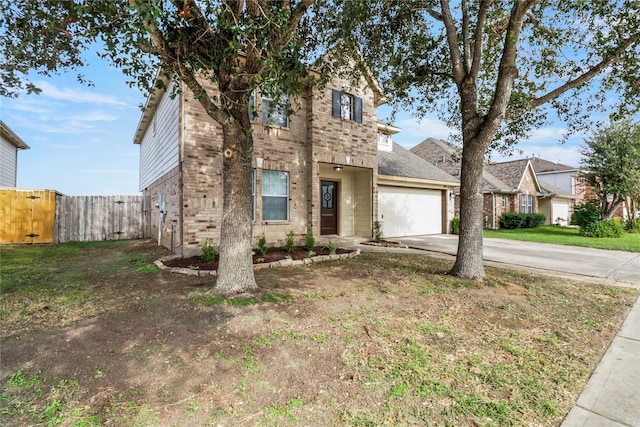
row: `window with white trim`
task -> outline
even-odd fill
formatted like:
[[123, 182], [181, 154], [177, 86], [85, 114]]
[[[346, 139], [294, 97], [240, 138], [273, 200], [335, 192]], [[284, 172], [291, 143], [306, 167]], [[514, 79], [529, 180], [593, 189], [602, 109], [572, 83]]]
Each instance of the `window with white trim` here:
[[262, 172], [262, 221], [288, 221], [289, 217], [289, 176], [288, 172], [264, 170]]
[[262, 121], [264, 124], [273, 125], [281, 127], [287, 127], [289, 126], [287, 110], [288, 102], [288, 98], [286, 95], [282, 95], [276, 103], [274, 98], [265, 93], [262, 93]]
[[501, 207], [504, 208], [506, 207], [506, 195], [503, 194], [501, 197]]
[[252, 169], [251, 183], [252, 193], [252, 221], [256, 221], [256, 190], [255, 192], [256, 186], [256, 170]]
[[390, 152], [392, 151], [392, 137], [390, 134], [382, 132], [378, 132], [378, 150]]
[[521, 213], [533, 213], [533, 196], [531, 195], [530, 195], [525, 194], [521, 195]]
[[363, 107], [362, 98], [360, 98], [339, 90], [333, 89], [332, 92], [332, 116], [340, 118], [343, 120], [348, 120], [362, 123], [362, 111]]
[[258, 116], [257, 107], [257, 95], [256, 90], [254, 90], [250, 93], [248, 102], [249, 110], [249, 115], [251, 121], [256, 120]]

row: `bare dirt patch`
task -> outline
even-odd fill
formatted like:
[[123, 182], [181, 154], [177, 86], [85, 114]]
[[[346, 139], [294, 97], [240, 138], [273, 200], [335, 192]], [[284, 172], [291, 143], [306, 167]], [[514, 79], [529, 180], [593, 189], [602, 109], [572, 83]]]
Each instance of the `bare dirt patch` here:
[[[353, 425], [560, 425], [638, 294], [632, 291], [489, 268], [485, 285], [457, 280], [445, 274], [452, 263], [422, 255], [361, 254], [359, 258], [255, 272], [263, 295], [285, 294], [291, 297], [283, 302], [237, 306], [230, 302], [208, 306], [191, 301], [213, 285], [212, 278], [172, 274], [147, 268], [164, 253], [149, 242], [121, 242], [49, 258], [31, 255], [32, 267], [10, 267], [22, 248], [3, 249], [3, 285], [9, 289], [2, 293], [3, 325], [0, 410], [6, 426], [63, 423], [69, 425], [247, 425]], [[43, 278], [37, 272], [49, 271]]]

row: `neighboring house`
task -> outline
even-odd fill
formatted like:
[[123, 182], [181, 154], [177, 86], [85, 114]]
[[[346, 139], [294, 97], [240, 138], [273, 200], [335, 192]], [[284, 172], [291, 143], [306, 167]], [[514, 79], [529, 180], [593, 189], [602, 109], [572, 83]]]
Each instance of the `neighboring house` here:
[[[581, 174], [582, 169], [534, 157], [531, 162], [541, 183], [550, 184], [574, 196], [572, 200], [571, 209], [567, 218], [569, 219], [574, 207], [583, 204], [589, 199], [598, 198], [597, 190], [591, 186]], [[621, 217], [625, 216], [626, 210], [623, 202], [614, 215]]]
[[378, 161], [378, 217], [381, 222], [384, 237], [395, 237], [417, 235], [448, 233], [454, 212], [453, 189], [459, 186], [460, 181], [392, 141], [388, 125], [380, 125]]
[[[548, 224], [556, 223], [557, 218], [562, 218], [565, 226], [570, 215], [573, 196], [561, 189], [546, 183], [542, 186], [529, 159], [498, 163], [486, 164], [483, 171], [483, 184], [482, 191], [484, 196], [483, 213], [483, 227], [488, 228], [498, 228], [500, 218], [504, 212], [542, 213], [546, 215]], [[412, 152], [451, 175], [459, 177], [460, 173], [460, 161], [461, 149], [447, 141], [429, 138], [411, 149]], [[459, 211], [459, 196], [456, 196], [456, 215]]]
[[[377, 107], [386, 102], [379, 87], [372, 77], [368, 75], [360, 80], [359, 87], [352, 87], [348, 79], [332, 78], [323, 91], [311, 87], [301, 96], [291, 101], [295, 113], [291, 116], [267, 112], [268, 99], [258, 91], [252, 101], [257, 113], [253, 123], [254, 153], [252, 164], [254, 169], [252, 186], [254, 212], [253, 235], [256, 240], [263, 232], [269, 242], [282, 242], [286, 233], [292, 230], [300, 241], [308, 231], [319, 237], [344, 236], [370, 237], [378, 211], [376, 192], [378, 175], [377, 137], [378, 130]], [[133, 141], [140, 146], [140, 189], [144, 196], [145, 236], [158, 238], [159, 243], [184, 256], [199, 254], [204, 239], [210, 238], [219, 243], [223, 200], [222, 189], [222, 134], [220, 126], [209, 117], [184, 84], [176, 96], [170, 97], [171, 91], [154, 93], [148, 100]]]
[[[511, 199], [507, 198], [507, 203], [514, 203], [510, 211], [526, 213], [543, 213], [546, 217], [546, 224], [554, 224], [567, 225], [570, 218], [574, 196], [563, 189], [547, 183], [539, 181], [530, 159], [515, 160], [484, 165], [487, 172], [499, 179], [518, 192]], [[501, 194], [500, 206], [502, 207], [504, 198]], [[485, 212], [487, 207], [485, 198]]]
[[9, 187], [17, 187], [18, 154], [19, 150], [29, 149], [30, 147], [1, 120], [0, 121], [0, 138], [1, 142], [0, 149], [0, 186]]

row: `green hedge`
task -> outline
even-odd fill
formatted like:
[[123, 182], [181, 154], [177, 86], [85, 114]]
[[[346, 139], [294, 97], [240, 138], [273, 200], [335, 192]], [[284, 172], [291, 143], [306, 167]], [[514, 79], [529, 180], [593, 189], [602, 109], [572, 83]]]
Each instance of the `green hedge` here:
[[527, 228], [534, 228], [545, 224], [546, 219], [545, 214], [535, 213], [526, 214], [513, 212], [504, 212], [500, 220], [500, 227], [508, 229]]
[[624, 233], [624, 229], [620, 223], [614, 220], [607, 221], [603, 221], [593, 222], [581, 227], [578, 233], [581, 236], [599, 238], [620, 238]]

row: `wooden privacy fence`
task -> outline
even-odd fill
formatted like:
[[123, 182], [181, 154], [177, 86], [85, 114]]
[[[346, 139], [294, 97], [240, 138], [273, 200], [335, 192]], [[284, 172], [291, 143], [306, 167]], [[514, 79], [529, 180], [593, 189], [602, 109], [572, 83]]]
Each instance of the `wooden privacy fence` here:
[[21, 243], [60, 243], [69, 242], [143, 238], [143, 196], [65, 196], [52, 190], [33, 190], [10, 188], [2, 188], [0, 192], [0, 244]]
[[0, 244], [19, 243], [52, 243], [54, 239], [54, 226], [56, 211], [56, 197], [60, 195], [52, 190], [41, 190], [2, 188], [0, 192]]
[[58, 200], [56, 211], [55, 243], [70, 242], [143, 238], [143, 223], [142, 196], [61, 196]]

